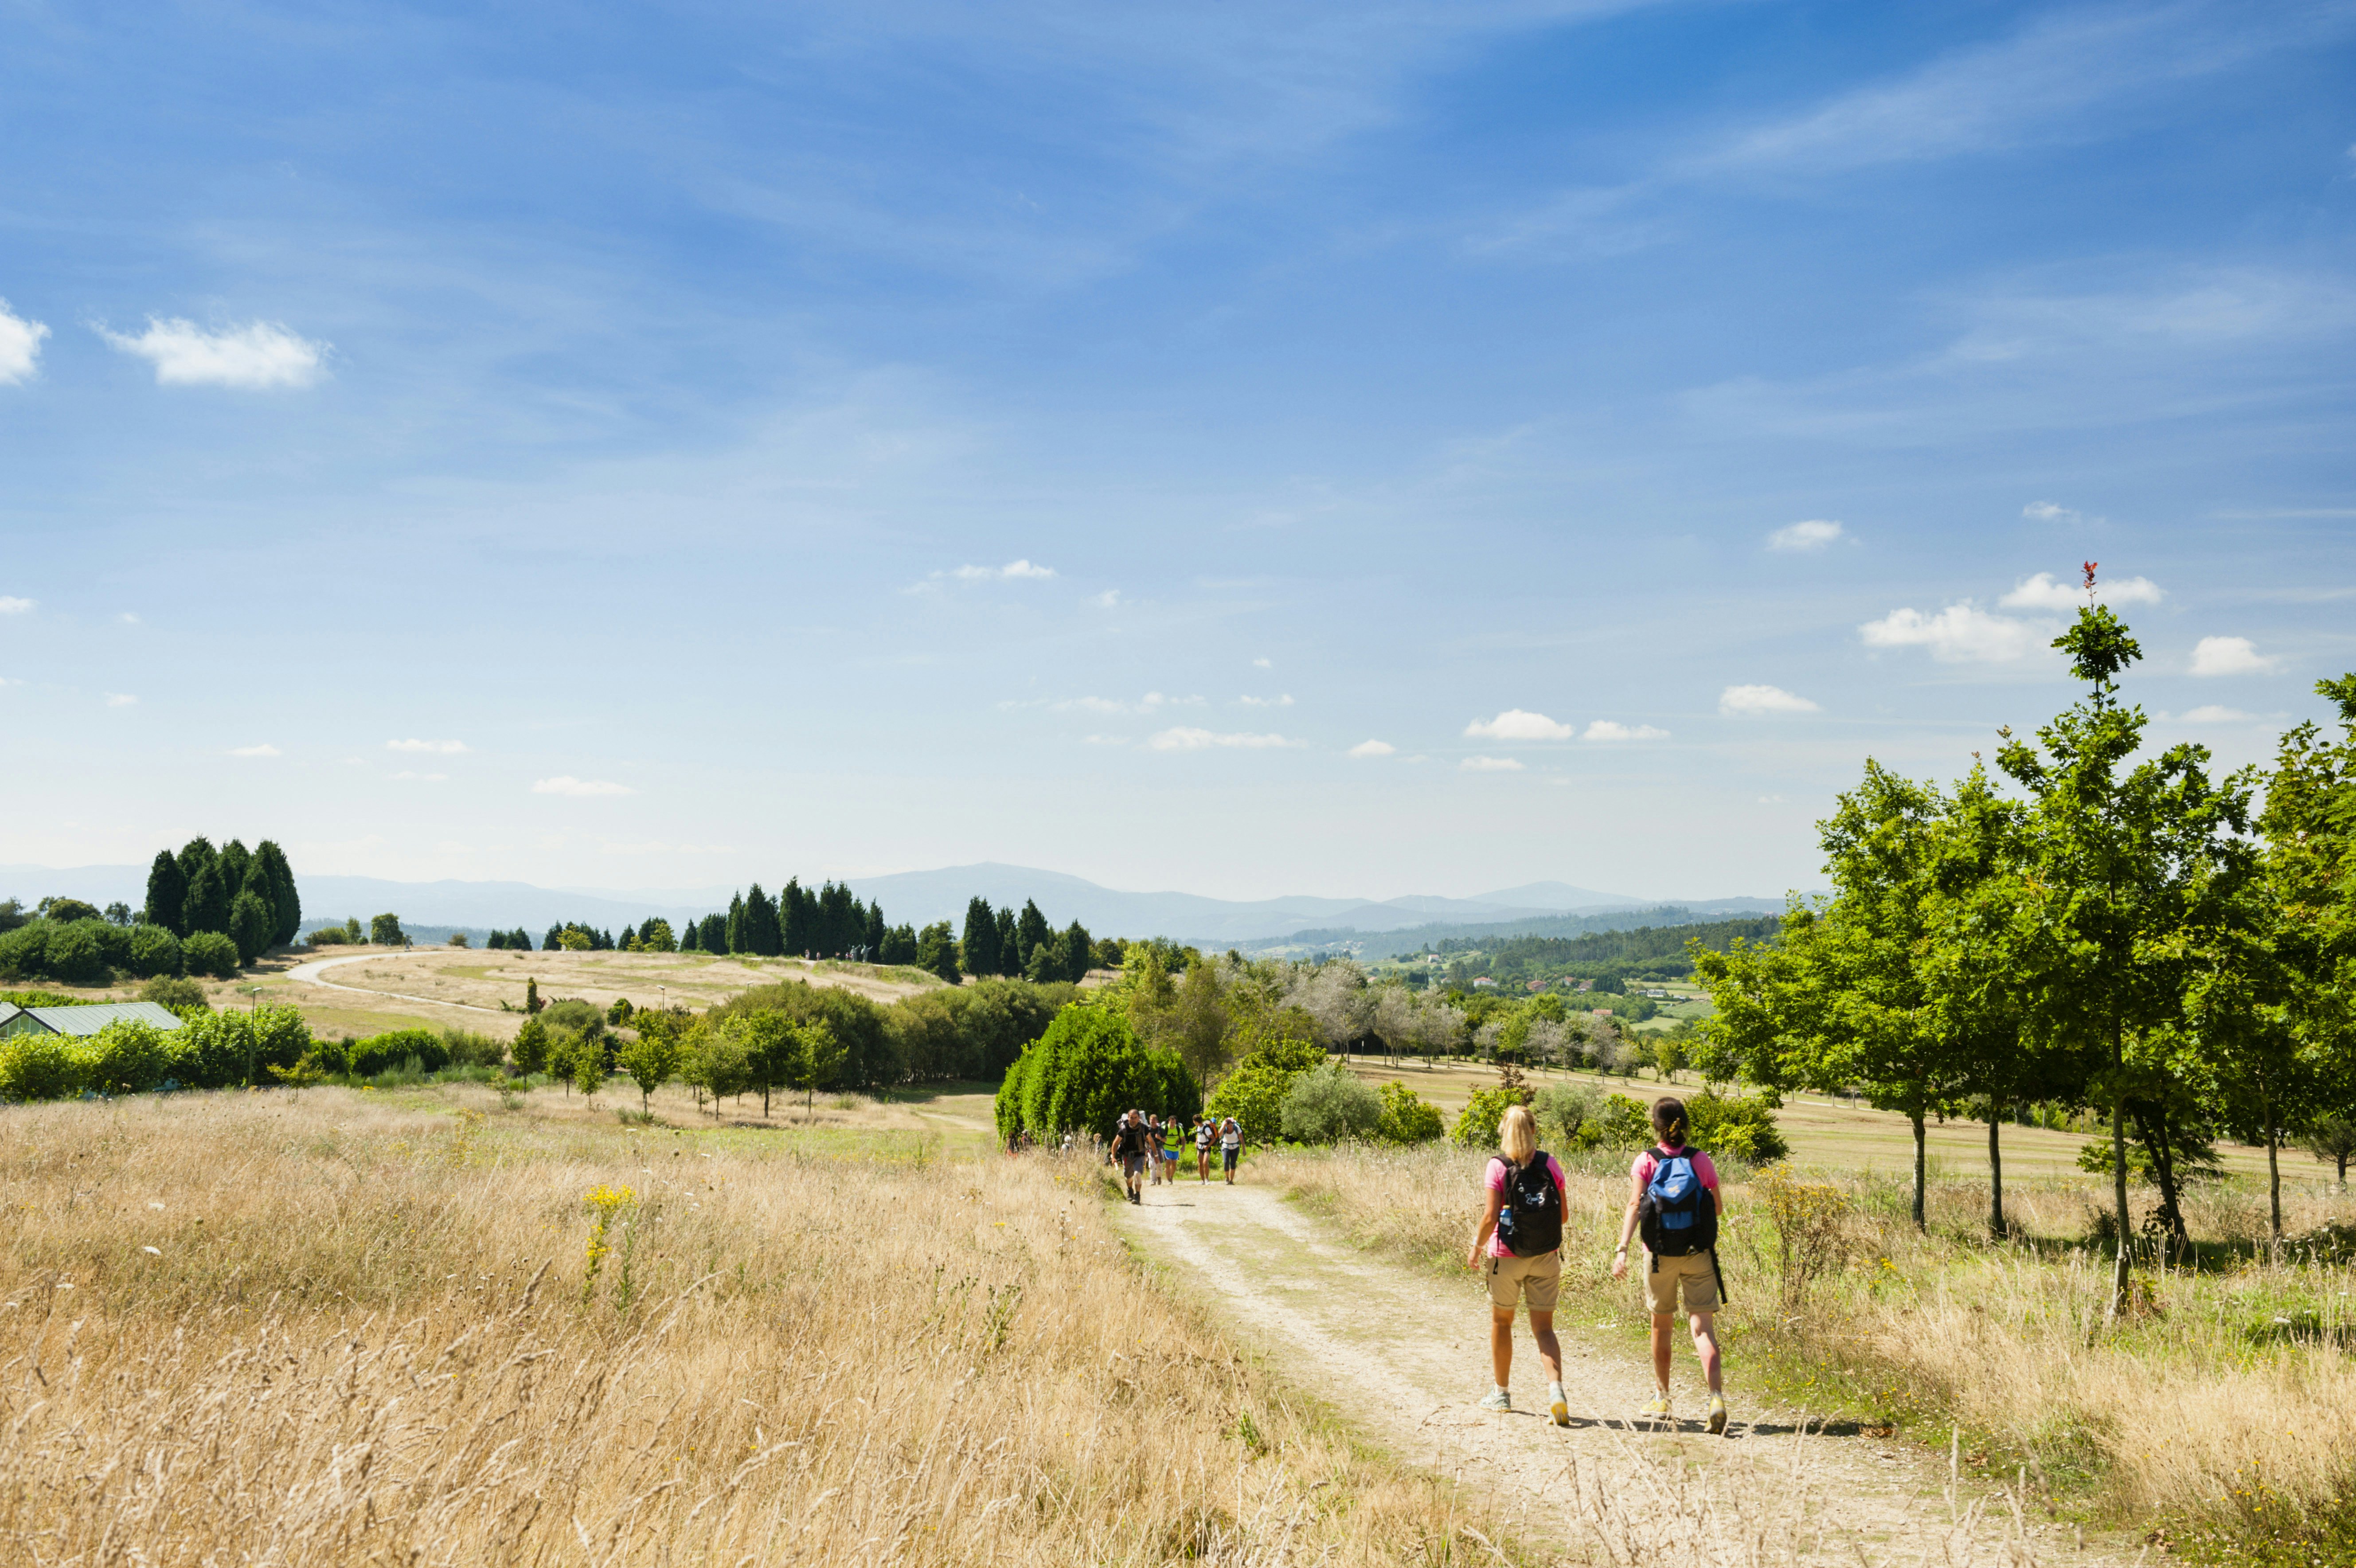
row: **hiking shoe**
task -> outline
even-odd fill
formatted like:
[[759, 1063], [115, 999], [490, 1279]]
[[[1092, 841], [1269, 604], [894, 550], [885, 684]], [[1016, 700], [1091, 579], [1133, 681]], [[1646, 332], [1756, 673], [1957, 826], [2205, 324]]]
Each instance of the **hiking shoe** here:
[[1559, 1427], [1569, 1427], [1569, 1420], [1566, 1396], [1559, 1384], [1549, 1390], [1550, 1401], [1550, 1414], [1553, 1423]]
[[1723, 1396], [1713, 1394], [1709, 1402], [1707, 1428], [1710, 1434], [1723, 1434], [1727, 1424], [1728, 1413]]
[[1665, 1393], [1659, 1393], [1641, 1408], [1640, 1414], [1644, 1418], [1655, 1421], [1666, 1421], [1672, 1419], [1672, 1409], [1669, 1396]]
[[1492, 1392], [1479, 1402], [1479, 1409], [1494, 1412], [1510, 1412], [1512, 1408], [1510, 1394], [1506, 1390], [1493, 1389]]

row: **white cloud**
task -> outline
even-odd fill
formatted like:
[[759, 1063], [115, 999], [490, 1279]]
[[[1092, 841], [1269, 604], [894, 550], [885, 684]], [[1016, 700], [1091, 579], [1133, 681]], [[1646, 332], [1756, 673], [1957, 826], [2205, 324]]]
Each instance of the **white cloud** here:
[[1117, 607], [1120, 599], [1119, 589], [1112, 588], [1094, 596], [1090, 601], [1101, 607], [1108, 608]]
[[134, 695], [120, 693], [105, 693], [104, 698], [106, 705], [112, 707], [125, 707], [138, 704], [138, 698]]
[[281, 325], [257, 321], [209, 333], [184, 318], [150, 318], [146, 331], [135, 338], [99, 328], [100, 334], [112, 347], [152, 362], [158, 385], [215, 385], [247, 390], [307, 386], [318, 378], [327, 344], [306, 340]]
[[2254, 720], [2254, 715], [2230, 707], [2215, 704], [2205, 704], [2174, 716], [2177, 723], [2226, 723]]
[[1773, 532], [1768, 537], [1767, 545], [1770, 550], [1794, 553], [1811, 553], [1823, 551], [1845, 536], [1844, 525], [1840, 521], [1826, 520], [1812, 520], [1796, 522]]
[[2278, 667], [2280, 660], [2260, 655], [2250, 639], [2237, 637], [2204, 637], [2195, 647], [2190, 668], [2191, 675], [2206, 677], [2243, 675], [2270, 672]]
[[1156, 733], [1144, 743], [1152, 749], [1169, 751], [1187, 751], [1212, 748], [1240, 748], [1256, 749], [1296, 746], [1304, 744], [1275, 734], [1215, 733], [1205, 729], [1181, 726]]
[[1108, 699], [1091, 695], [1057, 702], [1050, 705], [1057, 712], [1077, 711], [1110, 714], [1147, 714], [1167, 705], [1202, 706], [1205, 700], [1199, 695], [1173, 698], [1158, 692], [1150, 692], [1139, 700]]
[[[441, 773], [422, 773], [411, 770], [402, 770], [391, 776], [395, 780], [403, 781], [445, 782], [448, 775]], [[552, 780], [545, 782], [557, 782]]]
[[1377, 739], [1369, 739], [1349, 748], [1347, 755], [1353, 757], [1366, 757], [1388, 756], [1395, 754], [1396, 747], [1390, 744]]
[[412, 738], [392, 740], [386, 742], [386, 748], [394, 752], [452, 755], [465, 753], [468, 749], [463, 742], [453, 739], [433, 740]]
[[1524, 764], [1514, 758], [1475, 755], [1463, 758], [1460, 764], [1462, 769], [1478, 771], [1524, 771]]
[[1256, 668], [1267, 669], [1271, 667], [1271, 660], [1264, 657], [1254, 659], [1252, 662]]
[[264, 743], [252, 746], [231, 748], [228, 755], [242, 757], [274, 757], [282, 755], [279, 749], [272, 745]]
[[962, 581], [986, 581], [1054, 578], [1057, 574], [1051, 568], [1033, 564], [1026, 559], [1019, 559], [1000, 568], [968, 564], [957, 568], [952, 575]]
[[16, 384], [29, 379], [36, 371], [41, 343], [51, 332], [46, 325], [15, 316], [5, 299], [0, 299], [0, 384]]
[[126, 611], [119, 614], [117, 618], [122, 624], [130, 625], [142, 625], [142, 619], [136, 613]]
[[607, 780], [586, 780], [568, 776], [558, 776], [535, 781], [530, 788], [532, 793], [576, 797], [598, 797], [628, 795], [637, 792], [629, 787]]
[[2037, 500], [2023, 507], [2021, 516], [2026, 519], [2053, 522], [2074, 523], [2081, 521], [2083, 514], [2078, 510], [2062, 506], [2050, 500]]
[[36, 607], [37, 601], [31, 598], [5, 596], [0, 596], [0, 614], [20, 614], [28, 613]]
[[1819, 712], [1819, 704], [1772, 684], [1741, 684], [1726, 687], [1719, 701], [1719, 713], [1727, 715], [1806, 713]]
[[1243, 705], [1256, 707], [1288, 707], [1293, 705], [1294, 700], [1290, 695], [1285, 694], [1273, 698], [1267, 698], [1246, 695], [1239, 697], [1238, 701]]
[[1598, 720], [1591, 723], [1584, 733], [1582, 739], [1592, 741], [1649, 740], [1669, 738], [1669, 732], [1650, 725], [1641, 725], [1631, 726], [1609, 720]]
[[1558, 722], [1541, 714], [1511, 708], [1488, 720], [1476, 720], [1467, 725], [1464, 736], [1505, 740], [1559, 740], [1571, 738], [1575, 732], [1573, 726]]
[[[2040, 572], [2020, 582], [1999, 600], [2000, 607], [2071, 612], [2086, 603], [2084, 590]], [[2138, 576], [2114, 582], [2098, 582], [2094, 596], [2098, 601], [2114, 605], [2157, 604], [2165, 597], [2165, 592], [2148, 578]]]
[[1940, 662], [2008, 662], [2033, 656], [2050, 640], [2049, 629], [2017, 618], [1991, 614], [1965, 600], [1929, 617], [1911, 607], [1894, 610], [1880, 620], [1861, 625], [1859, 634], [1866, 645], [1872, 648], [1926, 647]]

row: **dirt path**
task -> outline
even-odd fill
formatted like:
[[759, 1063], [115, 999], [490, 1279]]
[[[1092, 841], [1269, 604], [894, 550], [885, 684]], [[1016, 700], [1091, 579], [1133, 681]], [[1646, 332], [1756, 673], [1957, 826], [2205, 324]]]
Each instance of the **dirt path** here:
[[[286, 971], [287, 981], [374, 997], [389, 997], [420, 1004], [497, 1015], [500, 1010], [443, 999], [433, 998], [338, 983], [325, 978], [325, 972], [337, 967], [404, 957], [400, 953], [370, 953], [352, 956], [307, 961]], [[415, 950], [420, 956], [433, 950]]]
[[[1632, 1530], [1682, 1537], [1704, 1563], [1755, 1560], [1758, 1550], [1858, 1563], [1863, 1546], [1870, 1562], [2027, 1562], [2006, 1540], [2011, 1515], [1954, 1519], [1944, 1468], [1933, 1471], [1912, 1446], [1867, 1437], [1831, 1437], [1807, 1429], [1793, 1414], [1745, 1408], [1738, 1368], [1732, 1369], [1734, 1419], [1722, 1440], [1702, 1431], [1703, 1393], [1689, 1346], [1681, 1342], [1675, 1385], [1682, 1423], [1662, 1431], [1633, 1419], [1653, 1390], [1650, 1368], [1575, 1321], [1558, 1321], [1572, 1425], [1558, 1429], [1545, 1416], [1545, 1375], [1523, 1325], [1516, 1327], [1513, 1414], [1484, 1413], [1473, 1402], [1488, 1391], [1486, 1295], [1473, 1276], [1446, 1282], [1336, 1243], [1311, 1219], [1263, 1187], [1197, 1186], [1191, 1176], [1176, 1187], [1147, 1187], [1142, 1208], [1122, 1208], [1123, 1229], [1147, 1253], [1218, 1297], [1233, 1329], [1303, 1391], [1324, 1402], [1395, 1455], [1484, 1489], [1500, 1518], [1531, 1539], [1588, 1543], [1613, 1562], [1652, 1561], [1650, 1552], [1626, 1555], [1608, 1539]], [[2107, 1562], [2109, 1553], [2072, 1551], [2068, 1530], [2029, 1530], [2037, 1561]]]

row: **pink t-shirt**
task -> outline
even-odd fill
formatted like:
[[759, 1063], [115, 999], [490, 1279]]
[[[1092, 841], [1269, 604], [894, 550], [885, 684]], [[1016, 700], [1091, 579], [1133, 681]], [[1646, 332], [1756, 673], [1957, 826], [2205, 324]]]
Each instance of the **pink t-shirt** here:
[[[1678, 1151], [1655, 1146], [1646, 1150], [1636, 1158], [1632, 1166], [1632, 1173], [1639, 1190], [1649, 1185], [1662, 1158], [1674, 1155]], [[1715, 1195], [1718, 1190], [1718, 1180], [1713, 1164], [1708, 1155], [1697, 1150], [1690, 1155], [1697, 1177], [1701, 1185]]]
[[[1501, 1193], [1505, 1189], [1509, 1167], [1504, 1158], [1493, 1156], [1488, 1164], [1484, 1179], [1487, 1190]], [[1564, 1171], [1553, 1155], [1549, 1154], [1545, 1156], [1549, 1174], [1567, 1204], [1567, 1180]], [[1502, 1258], [1513, 1255], [1500, 1235], [1493, 1231], [1490, 1245], [1491, 1256]]]

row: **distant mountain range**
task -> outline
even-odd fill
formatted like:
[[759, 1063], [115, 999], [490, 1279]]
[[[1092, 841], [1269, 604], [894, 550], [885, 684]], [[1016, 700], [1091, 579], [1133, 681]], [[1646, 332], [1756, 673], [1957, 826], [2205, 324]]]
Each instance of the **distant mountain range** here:
[[[961, 921], [970, 897], [1017, 908], [1030, 898], [1058, 926], [1076, 918], [1098, 936], [1163, 936], [1216, 945], [1271, 940], [1300, 931], [1377, 933], [1453, 926], [1497, 926], [1568, 916], [1657, 908], [1665, 902], [1552, 882], [1533, 883], [1467, 899], [1413, 895], [1387, 900], [1301, 896], [1240, 902], [1173, 891], [1134, 892], [1111, 889], [1064, 873], [990, 863], [970, 865], [848, 879], [860, 898], [880, 902], [892, 922]], [[658, 915], [675, 923], [724, 909], [736, 888], [680, 889], [643, 892], [587, 888], [546, 888], [520, 882], [409, 882], [305, 874], [296, 869], [306, 927], [327, 918], [393, 912], [413, 926], [485, 930], [521, 927], [536, 934], [551, 925], [573, 919], [608, 930]], [[0, 865], [0, 898], [67, 896], [100, 905], [120, 900], [137, 908], [145, 899], [145, 866], [106, 865], [63, 868]], [[1781, 898], [1738, 897], [1678, 903], [1695, 913], [1743, 913], [1782, 908]]]

